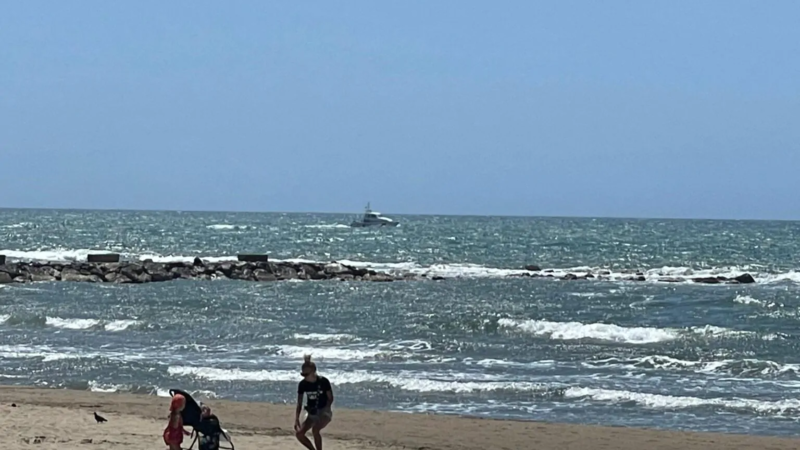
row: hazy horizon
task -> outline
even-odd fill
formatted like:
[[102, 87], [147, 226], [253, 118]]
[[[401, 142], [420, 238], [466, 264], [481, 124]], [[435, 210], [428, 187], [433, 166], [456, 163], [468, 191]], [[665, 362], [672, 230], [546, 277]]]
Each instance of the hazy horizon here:
[[[733, 218], [693, 217], [651, 217], [597, 216], [540, 215], [480, 214], [460, 214], [397, 212], [392, 212], [372, 207], [386, 216], [408, 217], [412, 216], [431, 217], [488, 217], [534, 219], [589, 219], [612, 220], [650, 220], [683, 221], [758, 222], [800, 222], [800, 219]], [[136, 209], [114, 208], [38, 208], [16, 207], [0, 207], [0, 211], [59, 211], [98, 212], [143, 212], [164, 213], [251, 214], [304, 214], [342, 216], [342, 215], [359, 216], [363, 213], [363, 208], [359, 211], [272, 211], [238, 210], [189, 210], [167, 209]]]

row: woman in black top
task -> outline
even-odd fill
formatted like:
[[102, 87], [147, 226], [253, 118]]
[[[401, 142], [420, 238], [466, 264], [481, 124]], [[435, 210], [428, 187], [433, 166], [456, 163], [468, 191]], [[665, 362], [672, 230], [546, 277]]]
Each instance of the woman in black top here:
[[[332, 411], [331, 407], [334, 399], [330, 382], [327, 378], [317, 375], [315, 363], [311, 361], [311, 355], [305, 355], [301, 373], [303, 380], [299, 382], [295, 423], [296, 438], [309, 450], [322, 450], [322, 438], [320, 432], [332, 421]], [[308, 414], [302, 425], [299, 420], [303, 405], [304, 396], [306, 401], [305, 408]], [[314, 438], [314, 446], [306, 436], [310, 428]]]

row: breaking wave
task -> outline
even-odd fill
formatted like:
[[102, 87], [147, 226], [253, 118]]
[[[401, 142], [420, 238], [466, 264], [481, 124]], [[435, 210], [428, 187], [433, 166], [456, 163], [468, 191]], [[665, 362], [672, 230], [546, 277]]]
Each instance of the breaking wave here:
[[[510, 391], [522, 391], [546, 393], [551, 392], [555, 389], [541, 383], [510, 381], [502, 381], [487, 377], [486, 381], [459, 380], [457, 374], [428, 375], [415, 372], [402, 372], [395, 374], [386, 374], [360, 371], [326, 371], [326, 375], [334, 379], [338, 385], [371, 383], [388, 385], [401, 390], [420, 392], [484, 392], [505, 390]], [[214, 381], [278, 382], [298, 382], [297, 370], [245, 370], [236, 368], [226, 369], [208, 367], [172, 366], [168, 368], [168, 375]]]
[[498, 319], [498, 325], [502, 328], [509, 329], [536, 336], [546, 337], [553, 340], [593, 340], [617, 343], [641, 345], [672, 341], [688, 334], [696, 336], [719, 337], [726, 336], [730, 337], [751, 334], [750, 332], [738, 331], [709, 325], [684, 329], [644, 327], [624, 327], [612, 324], [598, 323], [585, 324], [580, 322], [555, 322], [544, 320], [528, 320]]
[[565, 390], [564, 397], [568, 399], [580, 399], [619, 404], [634, 404], [654, 409], [669, 410], [696, 408], [710, 408], [746, 412], [754, 412], [764, 414], [794, 415], [800, 412], [800, 399], [791, 399], [775, 401], [766, 401], [742, 398], [703, 398], [688, 396], [677, 396], [616, 390], [579, 387], [573, 387]]

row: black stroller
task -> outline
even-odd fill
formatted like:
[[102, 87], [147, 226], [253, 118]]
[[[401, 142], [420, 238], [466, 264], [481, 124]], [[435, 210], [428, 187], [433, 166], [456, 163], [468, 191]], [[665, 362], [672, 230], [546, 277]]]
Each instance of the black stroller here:
[[207, 418], [202, 418], [201, 408], [195, 400], [187, 392], [177, 389], [171, 389], [170, 396], [180, 394], [184, 396], [186, 401], [182, 416], [184, 426], [188, 426], [192, 428], [192, 433], [193, 439], [188, 449], [192, 449], [197, 442], [198, 444], [198, 450], [234, 450], [234, 446], [231, 438], [227, 431], [222, 428], [217, 417], [213, 414]]

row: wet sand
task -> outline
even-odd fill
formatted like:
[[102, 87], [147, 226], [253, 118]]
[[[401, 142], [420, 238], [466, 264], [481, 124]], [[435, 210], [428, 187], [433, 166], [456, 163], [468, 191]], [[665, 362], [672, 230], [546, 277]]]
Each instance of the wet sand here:
[[[326, 431], [325, 450], [359, 450], [395, 447], [423, 450], [454, 450], [459, 449], [502, 450], [658, 450], [662, 449], [713, 450], [800, 449], [800, 439], [705, 433], [695, 433], [616, 427], [607, 427], [467, 418], [463, 417], [335, 409], [333, 422]], [[160, 436], [166, 422], [168, 399], [152, 396], [14, 387], [0, 387], [0, 449], [11, 450], [36, 448], [41, 450], [72, 449], [121, 449], [138, 450], [166, 448]], [[259, 449], [302, 450], [302, 446], [292, 437], [293, 407], [285, 405], [215, 400], [209, 402], [225, 427], [231, 432], [237, 450]], [[95, 411], [107, 418], [109, 423], [96, 424], [93, 417]]]

